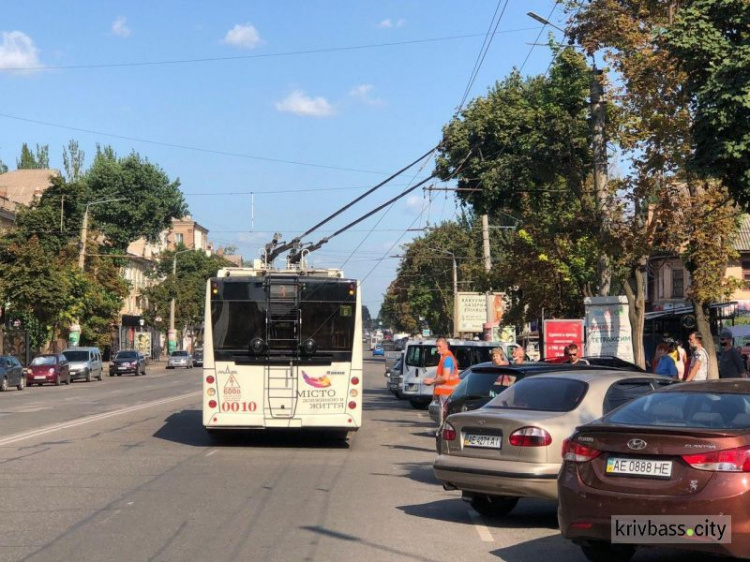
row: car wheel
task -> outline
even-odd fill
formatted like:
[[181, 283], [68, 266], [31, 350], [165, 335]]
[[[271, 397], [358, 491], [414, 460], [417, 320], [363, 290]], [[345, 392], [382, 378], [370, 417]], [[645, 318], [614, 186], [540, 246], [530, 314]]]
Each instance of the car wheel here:
[[91, 382], [92, 380], [91, 372], [90, 371], [86, 371], [85, 378], [86, 382]]
[[55, 377], [54, 384], [56, 386], [60, 386], [61, 384], [60, 376], [58, 372]]
[[635, 552], [635, 546], [624, 544], [614, 544], [604, 541], [593, 541], [581, 546], [584, 555], [590, 562], [628, 562], [633, 556]]
[[490, 517], [501, 517], [506, 515], [512, 511], [519, 501], [519, 497], [501, 496], [476, 495], [471, 499], [470, 504], [476, 511], [482, 515]]
[[65, 382], [66, 386], [71, 384], [71, 378], [69, 373], [68, 376]]
[[7, 377], [3, 377], [2, 381], [0, 381], [0, 391], [2, 391], [3, 392], [8, 390], [8, 382]]
[[103, 372], [104, 371], [100, 370], [98, 375], [97, 378], [98, 381], [102, 381], [103, 379]]
[[17, 384], [17, 388], [19, 391], [24, 390], [26, 383], [25, 377], [22, 377], [20, 380], [18, 386]]
[[429, 407], [429, 403], [431, 402], [426, 402], [422, 400], [417, 400], [411, 399], [410, 402], [411, 406], [415, 409], [423, 410], [427, 410]]
[[123, 374], [118, 372], [116, 376], [118, 376], [118, 377], [122, 375]]

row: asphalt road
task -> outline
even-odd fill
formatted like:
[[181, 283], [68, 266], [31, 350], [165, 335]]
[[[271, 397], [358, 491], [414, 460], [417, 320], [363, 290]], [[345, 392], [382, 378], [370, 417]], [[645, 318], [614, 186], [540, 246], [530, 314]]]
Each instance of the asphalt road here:
[[[354, 560], [358, 562], [487, 560], [571, 562], [585, 560], [579, 549], [562, 539], [557, 528], [554, 502], [523, 500], [510, 516], [498, 521], [484, 520], [460, 499], [460, 492], [445, 492], [433, 477], [434, 427], [427, 414], [393, 398], [384, 388], [383, 360], [366, 360], [364, 426], [344, 444], [312, 436], [243, 435], [216, 442], [203, 431], [200, 412], [200, 369], [169, 371], [153, 363], [146, 377], [106, 377], [100, 382], [76, 382], [69, 386], [36, 388], [0, 393], [0, 561], [247, 561], [313, 561]], [[711, 559], [683, 552], [654, 550], [640, 552], [634, 560], [690, 561]]]

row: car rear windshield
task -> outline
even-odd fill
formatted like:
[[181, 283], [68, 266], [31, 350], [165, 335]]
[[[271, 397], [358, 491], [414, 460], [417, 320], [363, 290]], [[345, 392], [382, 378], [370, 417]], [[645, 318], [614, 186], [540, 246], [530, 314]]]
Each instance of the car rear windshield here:
[[137, 353], [134, 351], [122, 351], [117, 353], [116, 358], [117, 359], [132, 359], [137, 357]]
[[603, 421], [618, 425], [659, 426], [693, 428], [733, 429], [750, 429], [750, 396], [741, 394], [721, 393], [667, 392], [651, 394], [637, 399], [605, 417]]
[[508, 388], [490, 402], [487, 407], [501, 409], [509, 409], [532, 410], [550, 412], [566, 412], [574, 410], [581, 402], [588, 389], [588, 384], [579, 380], [566, 378], [534, 377], [519, 381]]
[[188, 355], [187, 351], [176, 351], [171, 355], [174, 357], [184, 357]]
[[[451, 395], [451, 399], [469, 397], [494, 397], [509, 386], [503, 383], [502, 377], [503, 373], [498, 370], [466, 370], [461, 375], [462, 379]], [[505, 371], [505, 374], [518, 378], [519, 372]]]
[[41, 356], [33, 359], [31, 363], [32, 366], [55, 365], [57, 361], [55, 356]]
[[69, 361], [88, 361], [89, 357], [89, 351], [66, 351], [63, 353], [68, 360]]

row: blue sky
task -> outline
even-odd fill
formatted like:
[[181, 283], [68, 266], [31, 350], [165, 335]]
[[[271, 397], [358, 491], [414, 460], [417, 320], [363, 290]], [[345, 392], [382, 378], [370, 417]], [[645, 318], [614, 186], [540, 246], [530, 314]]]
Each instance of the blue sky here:
[[[70, 1], [38, 0], [32, 3], [5, 3], [0, 32], [0, 158], [13, 170], [23, 142], [50, 146], [51, 167], [62, 168], [62, 149], [70, 139], [78, 140], [90, 163], [97, 143], [112, 145], [120, 156], [135, 151], [161, 166], [171, 178], [179, 178], [193, 217], [210, 231], [209, 236], [216, 246], [236, 246], [245, 259], [253, 259], [275, 231], [290, 240], [435, 145], [460, 102], [498, 2], [494, 0], [448, 1], [230, 1], [214, 2]], [[375, 315], [385, 291], [395, 274], [401, 245], [420, 233], [412, 231], [453, 217], [457, 208], [451, 193], [417, 191], [329, 242], [311, 256], [311, 263], [325, 267], [344, 267], [346, 275], [364, 280], [363, 301]], [[469, 96], [474, 98], [527, 59], [524, 74], [544, 73], [551, 58], [546, 47], [532, 47], [542, 27], [525, 14], [531, 10], [548, 17], [554, 6], [553, 0], [510, 0]], [[350, 223], [433, 171], [431, 160], [422, 168], [408, 172], [305, 239], [311, 243]], [[550, 19], [562, 27], [565, 15], [559, 5]], [[9, 70], [43, 66], [44, 70]]]

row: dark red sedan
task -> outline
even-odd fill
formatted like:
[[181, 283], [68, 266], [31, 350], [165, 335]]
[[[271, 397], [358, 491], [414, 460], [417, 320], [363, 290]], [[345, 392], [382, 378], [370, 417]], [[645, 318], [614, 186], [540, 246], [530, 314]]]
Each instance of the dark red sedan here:
[[628, 561], [638, 546], [664, 546], [750, 559], [750, 380], [733, 379], [677, 384], [632, 401], [595, 422], [579, 427], [563, 445], [563, 464], [558, 481], [560, 529], [565, 537], [580, 545], [589, 561]]
[[43, 354], [35, 357], [27, 370], [27, 386], [31, 386], [36, 383], [41, 386], [46, 383], [51, 383], [58, 386], [62, 383], [69, 384], [71, 380], [68, 359], [62, 354]]

